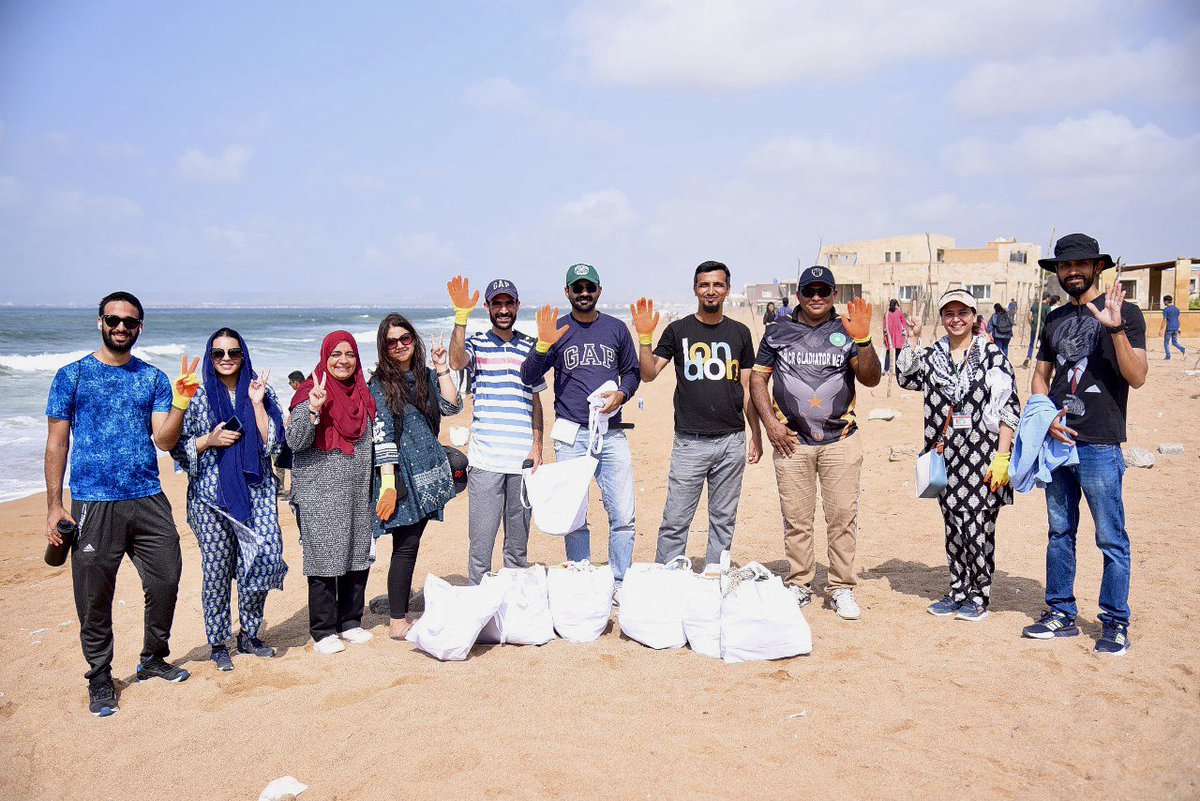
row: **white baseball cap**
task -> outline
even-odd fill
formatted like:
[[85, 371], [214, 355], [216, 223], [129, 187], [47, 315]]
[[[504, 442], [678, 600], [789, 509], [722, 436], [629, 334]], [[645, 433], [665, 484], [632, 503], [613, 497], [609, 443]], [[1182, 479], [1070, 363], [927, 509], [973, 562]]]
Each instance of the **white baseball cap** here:
[[953, 288], [944, 292], [939, 300], [938, 306], [939, 312], [947, 305], [952, 302], [959, 302], [977, 312], [977, 301], [973, 295], [964, 289], [960, 288]]

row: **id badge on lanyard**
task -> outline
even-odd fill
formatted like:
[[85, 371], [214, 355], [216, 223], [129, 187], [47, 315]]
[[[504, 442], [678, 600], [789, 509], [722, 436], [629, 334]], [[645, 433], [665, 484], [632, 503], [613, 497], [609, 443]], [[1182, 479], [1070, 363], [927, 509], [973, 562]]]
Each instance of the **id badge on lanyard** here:
[[972, 419], [970, 414], [953, 412], [951, 414], [951, 428], [955, 430], [969, 430], [972, 426]]

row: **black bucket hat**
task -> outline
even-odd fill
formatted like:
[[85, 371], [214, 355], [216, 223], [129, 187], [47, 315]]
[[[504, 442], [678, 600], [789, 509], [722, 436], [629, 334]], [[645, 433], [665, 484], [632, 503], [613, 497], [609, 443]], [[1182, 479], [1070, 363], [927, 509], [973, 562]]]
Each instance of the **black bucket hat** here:
[[456, 496], [462, 493], [467, 488], [468, 460], [467, 456], [455, 448], [447, 446], [443, 446], [450, 466]]
[[1069, 261], [1092, 260], [1098, 260], [1102, 262], [1101, 270], [1114, 266], [1114, 261], [1109, 254], [1100, 253], [1097, 240], [1085, 234], [1079, 233], [1073, 233], [1060, 238], [1055, 245], [1053, 258], [1039, 259], [1039, 265], [1045, 270], [1054, 272], [1060, 262]]

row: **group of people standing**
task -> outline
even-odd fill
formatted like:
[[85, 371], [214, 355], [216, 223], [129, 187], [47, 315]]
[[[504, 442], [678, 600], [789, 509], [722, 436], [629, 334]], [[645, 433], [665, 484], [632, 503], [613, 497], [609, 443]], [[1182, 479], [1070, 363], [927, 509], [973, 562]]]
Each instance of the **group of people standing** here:
[[[441, 419], [464, 408], [452, 371], [465, 371], [474, 396], [466, 485], [469, 507], [467, 578], [475, 584], [492, 568], [492, 550], [502, 524], [504, 566], [526, 567], [531, 512], [522, 502], [521, 475], [542, 463], [545, 429], [540, 393], [553, 369], [555, 422], [550, 431], [557, 460], [591, 453], [609, 527], [609, 559], [618, 587], [633, 559], [636, 485], [622, 406], [672, 363], [675, 369], [674, 440], [655, 560], [666, 564], [683, 553], [704, 486], [708, 486], [708, 563], [731, 548], [745, 467], [763, 456], [763, 432], [772, 446], [790, 585], [801, 607], [813, 599], [816, 562], [813, 524], [817, 490], [821, 491], [828, 542], [828, 602], [841, 619], [858, 619], [855, 561], [863, 453], [855, 412], [855, 385], [877, 386], [884, 370], [871, 342], [872, 307], [859, 298], [835, 310], [836, 279], [827, 267], [811, 266], [800, 276], [794, 312], [771, 320], [756, 350], [749, 328], [723, 314], [731, 277], [727, 265], [707, 260], [693, 271], [696, 313], [669, 322], [654, 343], [660, 317], [647, 297], [630, 306], [637, 343], [624, 323], [596, 309], [603, 288], [596, 267], [579, 263], [567, 269], [564, 291], [572, 312], [562, 320], [550, 305], [538, 309], [536, 339], [514, 329], [521, 299], [514, 282], [496, 278], [483, 292], [490, 328], [468, 336], [466, 328], [480, 295], [461, 275], [447, 284], [456, 322], [449, 341], [427, 347], [407, 317], [389, 313], [378, 327], [376, 364], [368, 379], [355, 338], [345, 330], [328, 333], [310, 375], [290, 376], [295, 393], [285, 412], [238, 331], [222, 327], [209, 338], [202, 369], [185, 358], [175, 381], [130, 353], [143, 327], [143, 306], [130, 293], [112, 293], [99, 303], [100, 350], [58, 371], [47, 404], [47, 538], [57, 543], [59, 521], [77, 522], [71, 566], [93, 714], [105, 717], [118, 709], [111, 677], [113, 584], [124, 553], [135, 562], [146, 592], [145, 644], [136, 677], [183, 681], [188, 671], [165, 662], [181, 567], [178, 535], [158, 478], [154, 447], [169, 451], [188, 474], [187, 519], [200, 544], [205, 628], [215, 666], [233, 670], [231, 651], [267, 658], [275, 651], [259, 637], [266, 595], [286, 577], [272, 460], [285, 445], [292, 452], [290, 505], [298, 520], [314, 651], [328, 655], [373, 637], [362, 625], [367, 578], [381, 535], [393, 537], [388, 582], [391, 638], [404, 639], [415, 562], [423, 532], [456, 494], [454, 451], [438, 444]], [[924, 394], [924, 447], [944, 453], [948, 486], [939, 494], [951, 586], [928, 612], [977, 622], [988, 615], [998, 512], [1012, 501], [1013, 449], [1037, 450], [1052, 441], [1073, 449], [1045, 481], [1049, 518], [1045, 615], [1022, 633], [1044, 639], [1078, 634], [1073, 586], [1080, 497], [1088, 498], [1104, 558], [1099, 652], [1122, 653], [1128, 646], [1129, 543], [1120, 496], [1127, 390], [1145, 383], [1145, 324], [1116, 283], [1102, 294], [1096, 282], [1112, 261], [1089, 236], [1062, 238], [1042, 267], [1057, 274], [1073, 303], [1046, 316], [1032, 387], [1058, 410], [1037, 435], [1028, 433], [1006, 350], [981, 328], [976, 300], [963, 289], [948, 290], [937, 304], [945, 336], [922, 348], [920, 323], [890, 309], [884, 323], [887, 356], [894, 358], [899, 385]], [[587, 521], [564, 539], [568, 560], [591, 559]], [[62, 505], [62, 478], [72, 435], [71, 512]], [[240, 631], [231, 643], [230, 588], [237, 581]], [[606, 422], [593, 439], [588, 432], [597, 416]]]

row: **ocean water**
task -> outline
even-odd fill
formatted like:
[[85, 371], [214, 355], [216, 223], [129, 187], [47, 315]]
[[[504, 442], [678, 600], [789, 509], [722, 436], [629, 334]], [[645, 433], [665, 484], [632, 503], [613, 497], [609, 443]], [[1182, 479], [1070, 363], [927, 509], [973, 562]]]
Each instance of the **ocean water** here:
[[[45, 407], [50, 384], [57, 369], [97, 349], [101, 343], [93, 308], [0, 307], [0, 502], [44, 491], [43, 459], [46, 433]], [[256, 371], [271, 369], [270, 382], [285, 405], [292, 395], [286, 375], [296, 369], [308, 374], [318, 361], [320, 342], [326, 333], [342, 328], [356, 335], [366, 370], [376, 363], [375, 337], [378, 323], [391, 309], [358, 308], [149, 308], [134, 354], [162, 369], [174, 380], [182, 355], [200, 356], [209, 336], [220, 327], [232, 327], [245, 337]], [[439, 332], [449, 338], [454, 318], [448, 308], [421, 309], [396, 309], [410, 319], [428, 344]], [[537, 334], [532, 310], [522, 311], [516, 328], [530, 334]], [[485, 311], [477, 309], [470, 320], [469, 333], [489, 327]]]

